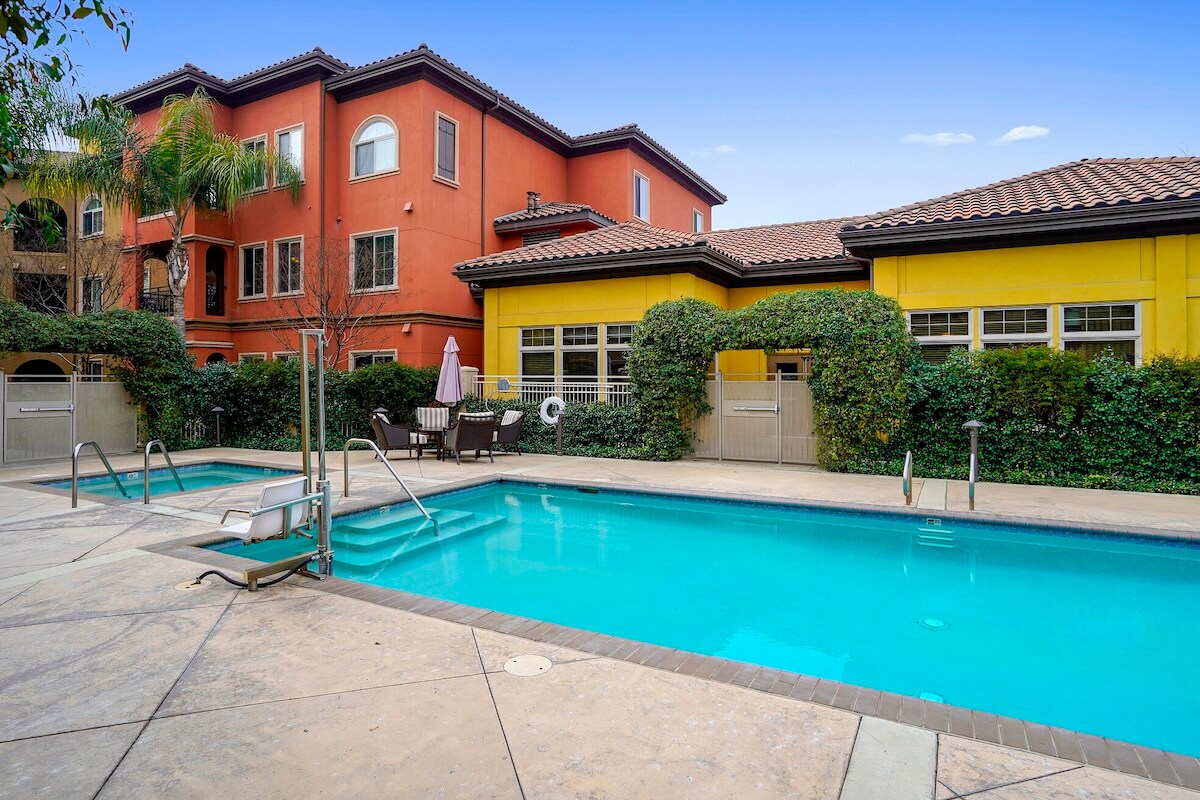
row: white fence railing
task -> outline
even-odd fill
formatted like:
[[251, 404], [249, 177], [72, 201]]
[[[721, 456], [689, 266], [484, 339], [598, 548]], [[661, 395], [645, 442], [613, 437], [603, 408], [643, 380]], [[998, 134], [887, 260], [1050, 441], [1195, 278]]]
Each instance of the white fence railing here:
[[[465, 393], [489, 399], [508, 399], [539, 403], [547, 397], [556, 396], [569, 403], [598, 402], [616, 405], [626, 405], [632, 403], [632, 390], [628, 380], [611, 380], [603, 381], [597, 378], [584, 378], [529, 376], [518, 376], [514, 377], [479, 375], [474, 386], [464, 385]], [[500, 389], [500, 381], [505, 381], [506, 388]]]

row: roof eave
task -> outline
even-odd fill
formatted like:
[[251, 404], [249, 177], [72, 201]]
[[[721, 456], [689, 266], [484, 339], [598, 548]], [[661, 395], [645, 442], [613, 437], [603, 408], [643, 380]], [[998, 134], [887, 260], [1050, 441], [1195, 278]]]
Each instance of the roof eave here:
[[562, 225], [585, 223], [592, 223], [598, 228], [611, 226], [617, 224], [612, 220], [593, 211], [574, 211], [558, 214], [523, 220], [506, 221], [502, 222], [498, 220], [494, 221], [494, 232], [499, 233], [511, 233], [542, 229]]
[[455, 266], [456, 277], [465, 282], [478, 284], [486, 288], [504, 286], [553, 283], [638, 275], [660, 274], [674, 272], [690, 272], [724, 286], [736, 284], [742, 276], [743, 268], [739, 263], [708, 247], [680, 246], [669, 248], [588, 256], [580, 256], [471, 267], [467, 261]]
[[995, 242], [1010, 241], [1017, 243], [1023, 239], [1045, 237], [1069, 239], [1072, 233], [1084, 234], [1124, 230], [1135, 235], [1138, 229], [1194, 223], [1200, 230], [1200, 197], [1185, 200], [1152, 202], [1143, 204], [1082, 209], [938, 223], [926, 223], [897, 227], [859, 229], [849, 228], [839, 231], [839, 237], [844, 244], [858, 252], [869, 252], [873, 255], [884, 255], [893, 250], [911, 252], [922, 245], [962, 245], [984, 241]]
[[699, 195], [711, 205], [722, 205], [728, 198], [711, 184], [670, 156], [659, 146], [647, 139], [641, 131], [636, 129], [618, 130], [602, 134], [577, 137], [570, 153], [574, 156], [581, 156], [628, 147], [686, 188], [700, 189]]

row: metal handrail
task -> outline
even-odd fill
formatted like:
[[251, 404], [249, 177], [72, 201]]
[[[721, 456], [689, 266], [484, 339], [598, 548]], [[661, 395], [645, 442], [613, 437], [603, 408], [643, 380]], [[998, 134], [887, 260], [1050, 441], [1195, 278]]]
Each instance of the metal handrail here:
[[391, 474], [404, 490], [415, 505], [428, 520], [433, 521], [433, 518], [404, 481], [392, 467], [384, 454], [372, 440], [361, 438], [347, 439], [343, 449], [344, 475], [343, 497], [349, 497], [350, 487], [349, 450], [351, 444], [366, 444], [373, 450]]
[[[291, 507], [305, 503], [323, 503], [325, 498], [324, 492], [315, 492], [296, 498], [280, 502], [269, 506], [252, 509], [227, 509], [221, 519], [220, 524], [224, 526], [230, 514], [243, 514], [252, 519], [267, 513], [283, 510], [284, 516], [283, 535], [287, 535], [294, 532], [298, 535], [311, 539], [311, 535], [297, 530], [293, 531]], [[313, 518], [310, 504], [310, 520]]]
[[969, 469], [969, 510], [975, 510], [975, 490], [978, 477], [978, 464], [976, 455], [973, 452], [970, 456]]
[[906, 501], [906, 505], [911, 505], [913, 497], [913, 457], [911, 451], [907, 451], [905, 458], [902, 479], [902, 486]]
[[96, 441], [84, 441], [76, 444], [73, 450], [72, 461], [72, 478], [71, 482], [72, 494], [72, 508], [76, 508], [78, 503], [78, 463], [81, 450], [85, 447], [90, 445], [94, 448], [102, 461], [108, 473], [123, 496], [128, 499], [129, 495], [125, 488], [120, 481], [107, 458]]
[[186, 491], [183, 483], [170, 457], [166, 447], [161, 440], [155, 439], [146, 444], [144, 451], [143, 490], [143, 504], [150, 504], [150, 454], [153, 447], [157, 445], [165, 459], [178, 486], [180, 491]]

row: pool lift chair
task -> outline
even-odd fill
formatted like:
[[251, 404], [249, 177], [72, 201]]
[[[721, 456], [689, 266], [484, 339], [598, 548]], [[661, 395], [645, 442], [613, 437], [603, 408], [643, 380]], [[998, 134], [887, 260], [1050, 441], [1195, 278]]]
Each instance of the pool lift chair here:
[[[333, 575], [333, 553], [330, 540], [332, 493], [326, 470], [324, 376], [324, 332], [321, 328], [300, 330], [301, 348], [301, 378], [300, 382], [302, 459], [304, 475], [264, 486], [256, 508], [248, 510], [231, 509], [222, 517], [220, 533], [227, 538], [238, 538], [247, 544], [268, 539], [285, 538], [294, 534], [311, 539], [313, 535], [302, 531], [316, 521], [316, 550], [288, 557], [274, 562], [261, 564], [242, 571], [242, 581], [215, 570], [206, 571], [195, 579], [197, 585], [207, 576], [214, 575], [236, 586], [252, 591], [278, 583], [297, 573], [320, 579]], [[315, 346], [318, 470], [315, 488], [312, 484], [310, 449], [309, 375], [311, 366], [309, 356], [309, 338], [315, 339]], [[233, 513], [245, 514], [248, 519], [230, 526], [224, 526]], [[315, 561], [319, 566], [316, 574], [305, 568]], [[285, 573], [264, 583], [261, 578]]]

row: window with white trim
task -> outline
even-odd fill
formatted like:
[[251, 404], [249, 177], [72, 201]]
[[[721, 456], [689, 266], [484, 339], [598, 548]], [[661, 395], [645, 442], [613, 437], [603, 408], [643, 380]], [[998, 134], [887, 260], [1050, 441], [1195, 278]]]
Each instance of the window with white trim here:
[[972, 343], [971, 328], [971, 313], [969, 309], [941, 311], [920, 311], [908, 312], [908, 320], [911, 334], [920, 342], [922, 358], [929, 363], [943, 363], [954, 349], [969, 349]]
[[448, 182], [457, 183], [457, 172], [458, 162], [457, 139], [458, 122], [444, 115], [439, 112], [436, 116], [435, 169], [434, 177]]
[[395, 232], [388, 233], [370, 234], [352, 237], [351, 254], [352, 258], [353, 290], [358, 291], [369, 291], [379, 289], [396, 288], [396, 271]]
[[[279, 162], [289, 162], [303, 180], [303, 127], [298, 125], [275, 133], [276, 147], [276, 156]], [[277, 185], [281, 185], [286, 182], [285, 178], [277, 167], [275, 179]]]
[[[261, 136], [243, 141], [243, 147], [247, 150], [254, 152], [265, 153], [267, 145], [265, 136]], [[254, 175], [253, 182], [250, 188], [251, 192], [264, 191], [267, 187], [267, 174], [265, 168], [256, 171]], [[210, 203], [212, 206], [216, 203]]]
[[238, 363], [253, 362], [266, 362], [266, 352], [248, 352], [239, 354]]
[[104, 211], [102, 201], [97, 197], [91, 197], [85, 202], [81, 216], [80, 236], [85, 237], [99, 235], [104, 232]]
[[297, 294], [303, 292], [303, 254], [302, 240], [297, 238], [286, 240], [277, 240], [275, 244], [275, 267], [276, 287], [275, 291], [276, 295]]
[[273, 353], [273, 360], [278, 361], [291, 361], [296, 360], [300, 357], [297, 351], [277, 351]]
[[649, 179], [639, 173], [635, 172], [633, 184], [633, 198], [634, 216], [646, 222], [650, 220], [649, 204], [650, 186]]
[[552, 327], [521, 328], [519, 348], [520, 352], [520, 379], [531, 378], [553, 378], [555, 374], [555, 354], [556, 330]]
[[586, 326], [562, 326], [561, 374], [566, 382], [596, 382], [599, 374], [599, 340], [598, 325]]
[[627, 371], [626, 366], [629, 350], [632, 343], [634, 324], [607, 324], [605, 328], [605, 344], [606, 376], [608, 380], [627, 380]]
[[999, 349], [1037, 345], [1048, 346], [1050, 342], [1050, 310], [1044, 306], [1036, 307], [1004, 308], [985, 308], [981, 310], [982, 316], [981, 343], [984, 349]]
[[703, 212], [693, 209], [692, 213], [693, 233], [700, 233], [704, 231], [704, 216]]
[[240, 250], [241, 259], [240, 266], [239, 299], [254, 299], [266, 297], [265, 280], [265, 244], [242, 246]]
[[353, 142], [353, 152], [352, 177], [359, 177], [392, 171], [397, 168], [398, 156], [398, 139], [395, 127], [386, 119], [377, 117], [369, 120], [361, 127]]
[[82, 313], [99, 313], [104, 311], [104, 279], [100, 276], [86, 276], [80, 279], [80, 309]]
[[1061, 332], [1063, 349], [1080, 353], [1090, 359], [1108, 351], [1131, 364], [1139, 364], [1141, 356], [1140, 339], [1141, 317], [1139, 303], [1064, 305], [1062, 309], [1062, 327]]
[[351, 370], [357, 369], [374, 364], [385, 363], [390, 363], [396, 361], [396, 355], [394, 351], [388, 352], [354, 353], [351, 357]]
[[92, 359], [84, 364], [81, 379], [87, 382], [98, 382], [103, 380], [104, 374], [104, 362], [100, 359]]

